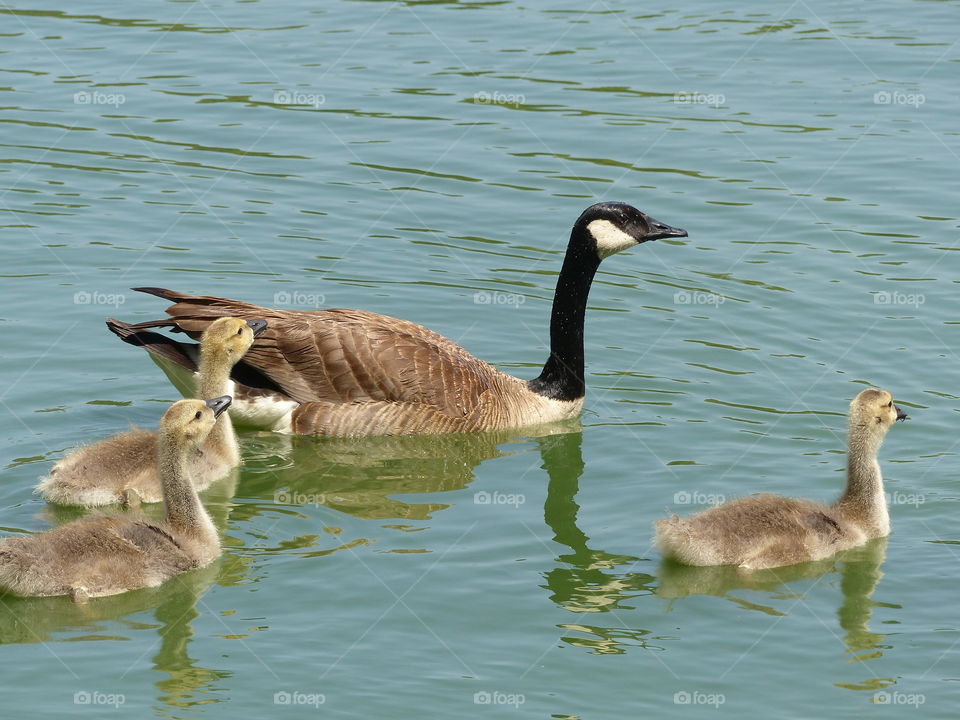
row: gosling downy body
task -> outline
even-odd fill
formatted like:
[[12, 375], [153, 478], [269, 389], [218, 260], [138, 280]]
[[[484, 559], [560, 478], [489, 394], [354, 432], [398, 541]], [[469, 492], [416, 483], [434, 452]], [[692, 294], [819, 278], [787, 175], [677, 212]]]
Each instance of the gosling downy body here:
[[872, 539], [889, 535], [889, 516], [877, 454], [887, 432], [894, 422], [908, 418], [894, 403], [890, 392], [878, 389], [868, 389], [859, 393], [850, 404], [846, 490], [832, 506], [807, 500], [763, 494], [737, 499], [688, 518], [673, 517], [656, 522], [656, 543], [664, 555], [681, 563], [694, 566], [735, 565], [745, 569], [764, 569], [823, 559]]
[[209, 400], [185, 399], [172, 404], [161, 419], [157, 441], [157, 455], [165, 505], [165, 519], [156, 523], [139, 514], [91, 516], [71, 522], [44, 533], [0, 540], [0, 590], [20, 596], [46, 596], [69, 595], [76, 601], [116, 594], [139, 588], [155, 586], [180, 573], [207, 565], [220, 555], [220, 547], [217, 532], [189, 479], [189, 466], [196, 457], [196, 452], [230, 402], [229, 395]]
[[[120, 503], [133, 506], [140, 502], [160, 502], [163, 497], [157, 462], [157, 434], [153, 431], [135, 429], [75, 450], [55, 464], [49, 475], [41, 479], [37, 489], [47, 501], [63, 505], [98, 506]], [[265, 321], [223, 317], [210, 324], [204, 332], [197, 354], [198, 374], [187, 394], [206, 398], [228, 395], [232, 387], [230, 372], [266, 327]], [[221, 418], [191, 459], [188, 472], [195, 489], [201, 492], [240, 463], [240, 457], [236, 437], [228, 415]]]
[[135, 288], [174, 302], [167, 310], [170, 318], [131, 325], [109, 322], [108, 327], [128, 343], [145, 347], [173, 381], [183, 369], [192, 370], [190, 346], [151, 330], [166, 327], [196, 337], [215, 319], [223, 315], [266, 318], [270, 329], [234, 370], [234, 421], [253, 427], [287, 433], [339, 436], [390, 435], [465, 432], [517, 428], [572, 418], [582, 409], [585, 390], [583, 332], [587, 296], [602, 258], [652, 239], [686, 237], [686, 231], [663, 224], [623, 203], [600, 203], [587, 208], [574, 224], [557, 284], [550, 325], [551, 351], [539, 377], [528, 381], [505, 374], [448, 339], [415, 323], [359, 310], [331, 309], [308, 311], [267, 309], [231, 299], [192, 295], [159, 288]]

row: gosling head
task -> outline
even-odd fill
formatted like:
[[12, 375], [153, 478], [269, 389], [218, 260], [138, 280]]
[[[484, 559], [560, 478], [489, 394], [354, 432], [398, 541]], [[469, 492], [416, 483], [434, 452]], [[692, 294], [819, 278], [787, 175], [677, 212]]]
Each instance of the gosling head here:
[[161, 436], [174, 441], [180, 446], [196, 447], [203, 441], [215, 425], [217, 417], [229, 407], [232, 401], [231, 396], [222, 396], [208, 400], [186, 399], [173, 403], [162, 416], [159, 427]]
[[688, 237], [685, 230], [664, 224], [628, 204], [616, 202], [605, 202], [592, 205], [583, 212], [574, 226], [574, 233], [583, 235], [588, 239], [597, 255], [601, 260], [611, 255], [646, 241], [672, 237]]
[[862, 391], [852, 400], [849, 414], [851, 428], [857, 427], [875, 431], [882, 437], [895, 421], [909, 419], [905, 412], [894, 404], [892, 394], [885, 390], [871, 388]]
[[223, 357], [234, 363], [238, 361], [247, 351], [253, 343], [255, 338], [264, 332], [267, 327], [267, 321], [262, 319], [246, 320], [234, 317], [221, 317], [209, 325], [201, 337], [201, 352], [207, 355], [214, 355], [218, 357]]

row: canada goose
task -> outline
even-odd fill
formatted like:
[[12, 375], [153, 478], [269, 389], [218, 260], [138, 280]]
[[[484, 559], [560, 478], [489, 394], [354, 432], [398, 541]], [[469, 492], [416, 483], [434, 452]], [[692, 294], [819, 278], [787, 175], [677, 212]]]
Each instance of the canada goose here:
[[[38, 485], [37, 490], [50, 502], [67, 505], [98, 506], [117, 503], [135, 505], [140, 502], [160, 502], [163, 496], [157, 463], [157, 434], [152, 431], [135, 429], [75, 450], [59, 461]], [[247, 321], [231, 317], [223, 317], [210, 324], [203, 334], [198, 353], [199, 373], [195, 387], [188, 390], [187, 394], [207, 398], [230, 394], [230, 370], [267, 326], [261, 319]], [[240, 462], [239, 449], [228, 414], [222, 417], [197, 451], [187, 469], [196, 491], [202, 491]]]
[[687, 237], [686, 231], [660, 223], [628, 204], [600, 203], [587, 208], [574, 224], [556, 289], [550, 327], [551, 350], [540, 376], [527, 382], [501, 372], [444, 337], [412, 322], [358, 310], [334, 309], [310, 311], [272, 310], [230, 299], [185, 294], [159, 288], [135, 288], [175, 302], [167, 311], [171, 318], [132, 325], [108, 319], [108, 327], [125, 341], [144, 347], [172, 379], [184, 368], [193, 370], [188, 345], [149, 331], [164, 326], [196, 337], [218, 316], [267, 317], [270, 328], [232, 373], [236, 401], [232, 413], [236, 421], [259, 428], [291, 433], [343, 436], [468, 432], [529, 426], [578, 416], [584, 399], [583, 323], [589, 289], [602, 258], [651, 239]]
[[155, 523], [143, 516], [101, 515], [80, 519], [43, 533], [0, 541], [0, 590], [23, 596], [52, 596], [69, 594], [75, 601], [121, 593], [133, 589], [155, 586], [182, 572], [207, 565], [221, 553], [218, 536], [189, 479], [189, 466], [201, 444], [231, 402], [229, 395], [208, 400], [186, 399], [172, 404], [160, 421], [157, 445], [158, 462], [165, 504], [165, 520]]
[[907, 419], [907, 415], [895, 405], [889, 392], [873, 388], [861, 391], [850, 404], [846, 490], [833, 505], [766, 494], [740, 498], [685, 519], [676, 516], [656, 522], [656, 543], [665, 556], [687, 565], [703, 566], [733, 564], [745, 569], [763, 569], [826, 558], [837, 552], [889, 534], [889, 518], [877, 453], [887, 432], [895, 421]]

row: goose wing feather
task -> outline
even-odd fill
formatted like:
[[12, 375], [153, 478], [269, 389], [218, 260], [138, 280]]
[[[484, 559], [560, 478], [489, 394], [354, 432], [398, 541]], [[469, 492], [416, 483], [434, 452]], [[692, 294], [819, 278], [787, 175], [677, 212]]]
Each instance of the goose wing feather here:
[[239, 301], [209, 296], [193, 296], [157, 288], [136, 288], [175, 302], [166, 309], [168, 319], [135, 324], [136, 329], [167, 327], [198, 337], [212, 321], [224, 315], [267, 319], [268, 328], [242, 360], [275, 383], [290, 398], [300, 403], [405, 403], [428, 406], [452, 418], [463, 418], [475, 410], [489, 390], [501, 387], [510, 378], [446, 338], [415, 323], [360, 310], [336, 309], [309, 311], [269, 309]]

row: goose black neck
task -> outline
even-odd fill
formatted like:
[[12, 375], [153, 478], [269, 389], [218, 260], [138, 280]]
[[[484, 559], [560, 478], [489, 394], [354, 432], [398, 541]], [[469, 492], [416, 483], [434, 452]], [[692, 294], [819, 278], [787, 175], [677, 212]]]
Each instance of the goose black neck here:
[[600, 262], [600, 258], [586, 237], [579, 236], [576, 228], [572, 234], [557, 283], [552, 310], [550, 330], [551, 351], [540, 376], [528, 383], [531, 390], [546, 397], [557, 400], [577, 400], [585, 395], [584, 370], [584, 319], [589, 291]]

